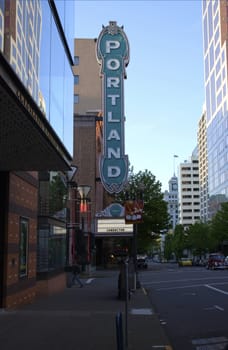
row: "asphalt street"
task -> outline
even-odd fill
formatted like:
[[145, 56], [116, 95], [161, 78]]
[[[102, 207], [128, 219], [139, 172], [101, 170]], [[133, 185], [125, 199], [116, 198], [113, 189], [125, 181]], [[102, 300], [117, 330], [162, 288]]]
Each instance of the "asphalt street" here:
[[142, 283], [147, 290], [155, 311], [159, 316], [160, 321], [173, 346], [174, 350], [224, 350], [228, 344], [228, 270], [218, 270], [210, 271], [202, 267], [184, 267], [180, 268], [175, 264], [158, 264], [153, 269], [149, 268], [149, 271], [139, 273]]

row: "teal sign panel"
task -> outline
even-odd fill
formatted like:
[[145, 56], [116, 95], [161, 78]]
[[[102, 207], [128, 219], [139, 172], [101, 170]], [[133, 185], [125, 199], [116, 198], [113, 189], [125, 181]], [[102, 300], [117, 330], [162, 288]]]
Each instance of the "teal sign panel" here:
[[126, 73], [125, 68], [129, 62], [129, 45], [128, 40], [124, 32], [122, 27], [117, 26], [116, 22], [109, 22], [108, 26], [104, 27], [99, 36], [97, 42], [97, 57], [98, 61], [101, 66], [101, 72], [103, 83], [103, 154], [100, 160], [100, 172], [101, 180], [105, 189], [110, 193], [119, 193], [123, 188], [127, 181], [128, 171], [128, 156], [124, 154], [125, 143], [124, 132], [124, 123], [125, 119], [124, 112], [124, 78], [126, 78]]

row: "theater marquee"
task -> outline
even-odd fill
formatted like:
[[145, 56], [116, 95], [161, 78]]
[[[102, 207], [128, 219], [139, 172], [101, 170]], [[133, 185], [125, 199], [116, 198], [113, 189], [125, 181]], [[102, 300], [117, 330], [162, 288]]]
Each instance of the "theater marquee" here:
[[98, 218], [97, 222], [96, 237], [114, 237], [118, 236], [123, 237], [132, 237], [133, 235], [133, 224], [126, 224], [124, 218]]
[[109, 25], [103, 28], [97, 41], [97, 57], [98, 61], [101, 66], [101, 71], [103, 83], [103, 103], [104, 143], [103, 154], [100, 160], [100, 172], [101, 180], [105, 189], [110, 193], [118, 193], [122, 191], [123, 187], [127, 181], [128, 169], [128, 157], [124, 153], [124, 123], [125, 119], [124, 112], [124, 85], [123, 81], [126, 76], [125, 68], [128, 64], [129, 60], [129, 47], [128, 40], [124, 32], [122, 27], [117, 26], [116, 22], [109, 22]]

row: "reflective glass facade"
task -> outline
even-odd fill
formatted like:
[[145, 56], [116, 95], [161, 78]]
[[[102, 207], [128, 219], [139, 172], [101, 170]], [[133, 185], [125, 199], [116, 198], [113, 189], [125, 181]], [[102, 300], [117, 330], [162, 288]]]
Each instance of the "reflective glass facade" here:
[[205, 82], [206, 104], [207, 128], [208, 169], [209, 206], [209, 217], [218, 210], [220, 202], [228, 200], [228, 123], [227, 100], [227, 53], [226, 49], [227, 43], [226, 39], [228, 30], [227, 27], [227, 20], [221, 22], [219, 18], [228, 18], [227, 11], [227, 2], [214, 1], [210, 0], [208, 1], [203, 1], [203, 30]]
[[56, 7], [57, 11], [66, 40], [69, 52], [73, 55], [73, 39], [74, 1], [67, 1], [60, 0], [56, 1], [40, 0], [0, 0], [0, 49], [3, 53], [29, 92], [48, 120], [62, 142], [70, 154], [73, 154], [73, 79], [72, 66], [66, 53], [66, 47], [64, 47], [63, 40], [59, 33], [50, 3], [54, 3]]

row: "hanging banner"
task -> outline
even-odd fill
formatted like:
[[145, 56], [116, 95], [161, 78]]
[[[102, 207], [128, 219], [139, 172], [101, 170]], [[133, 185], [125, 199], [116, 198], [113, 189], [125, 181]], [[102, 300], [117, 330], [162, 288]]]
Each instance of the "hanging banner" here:
[[126, 77], [125, 67], [129, 64], [129, 45], [128, 40], [124, 32], [122, 27], [117, 26], [116, 22], [111, 21], [108, 26], [104, 27], [99, 36], [97, 42], [97, 59], [101, 67], [101, 72], [103, 84], [103, 92], [102, 96], [103, 108], [103, 154], [100, 160], [100, 174], [102, 183], [105, 189], [110, 193], [118, 193], [122, 191], [124, 186], [127, 181], [128, 171], [128, 157], [124, 153], [124, 123], [125, 119], [124, 110], [124, 86], [123, 82]]
[[125, 203], [125, 222], [129, 224], [136, 223], [141, 223], [142, 221], [142, 217], [144, 204], [143, 200], [139, 199], [135, 200], [127, 200]]

